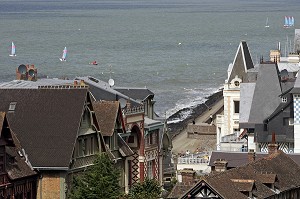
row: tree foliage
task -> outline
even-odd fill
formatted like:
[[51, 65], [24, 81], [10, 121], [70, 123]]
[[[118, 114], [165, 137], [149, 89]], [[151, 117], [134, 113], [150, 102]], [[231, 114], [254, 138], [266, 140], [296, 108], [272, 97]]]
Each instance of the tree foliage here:
[[121, 194], [121, 189], [119, 183], [120, 177], [120, 173], [108, 156], [108, 155], [104, 153], [98, 155], [93, 165], [87, 168], [83, 175], [74, 177], [73, 180], [72, 187], [70, 193], [68, 197], [71, 199], [103, 199], [101, 198], [110, 199], [118, 199]]
[[140, 182], [136, 184], [130, 189], [129, 194], [129, 198], [132, 199], [158, 199], [161, 193], [161, 188], [159, 184], [156, 180], [146, 178], [144, 182]]

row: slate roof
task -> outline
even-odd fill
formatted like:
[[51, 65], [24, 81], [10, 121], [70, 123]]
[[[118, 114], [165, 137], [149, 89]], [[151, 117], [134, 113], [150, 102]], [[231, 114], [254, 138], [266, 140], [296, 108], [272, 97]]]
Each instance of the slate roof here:
[[89, 76], [85, 76], [87, 77], [76, 77], [76, 79], [83, 80], [84, 80], [85, 83], [89, 85], [91, 93], [96, 100], [118, 101], [120, 101], [121, 108], [123, 108], [126, 104], [126, 103], [128, 99], [131, 103], [131, 106], [139, 106], [142, 104], [141, 103], [133, 98], [122, 93], [115, 89], [117, 87], [109, 87], [111, 86], [107, 83], [96, 78]]
[[[7, 159], [11, 159], [10, 158], [14, 160], [13, 162], [9, 161], [5, 161], [6, 165], [5, 168], [8, 175], [11, 180], [14, 180], [22, 178], [29, 177], [33, 176], [38, 174], [25, 162], [25, 160], [20, 143], [16, 136], [9, 128], [9, 125], [6, 118], [6, 113], [4, 112], [0, 112], [1, 138], [3, 140], [4, 140], [8, 141], [5, 147], [5, 148]], [[18, 151], [22, 152], [23, 158], [19, 155]], [[5, 128], [5, 135], [4, 133], [3, 128]], [[7, 129], [9, 129], [10, 130], [8, 132]]]
[[99, 125], [100, 131], [103, 136], [111, 136], [113, 135], [115, 126], [115, 122], [117, 121], [118, 114], [120, 110], [120, 103], [117, 101], [95, 101], [91, 104], [93, 104], [93, 108]]
[[[46, 167], [47, 168], [51, 167], [68, 168], [77, 136], [84, 107], [84, 105], [88, 92], [87, 88], [76, 89], [0, 89], [0, 111], [7, 111], [7, 116], [11, 129], [15, 132], [23, 147], [25, 148], [33, 167], [40, 168]], [[14, 111], [8, 111], [9, 106], [11, 102], [16, 102], [16, 106]]]
[[[232, 182], [232, 179], [250, 180], [255, 180], [255, 188], [257, 188], [253, 190], [254, 195], [258, 198], [265, 198], [276, 195], [276, 193], [268, 187], [261, 181], [263, 177], [257, 177], [261, 174], [274, 174], [269, 176], [270, 178], [268, 182], [274, 181], [275, 174], [279, 180], [275, 180], [275, 188], [282, 192], [292, 189], [294, 189], [300, 186], [300, 167], [286, 154], [281, 151], [277, 152], [243, 166], [228, 170], [224, 172], [216, 173], [205, 177], [204, 180], [206, 182], [223, 198], [230, 199], [243, 198], [247, 198], [247, 196], [241, 193], [241, 187], [236, 187], [235, 183]], [[200, 187], [202, 182], [200, 181], [191, 189], [184, 194], [181, 198], [187, 198], [188, 193], [196, 193], [195, 190]], [[245, 187], [242, 189], [250, 189]]]
[[152, 98], [154, 97], [154, 93], [149, 90], [150, 89], [144, 88], [127, 88], [117, 87], [114, 89], [121, 93], [129, 97], [138, 101], [143, 101], [148, 98]]
[[294, 84], [294, 87], [291, 91], [291, 93], [300, 93], [300, 79], [299, 74]]
[[252, 104], [253, 97], [256, 83], [241, 83], [240, 86], [240, 107], [239, 120], [240, 128], [242, 128], [242, 124], [244, 123], [248, 123], [249, 122], [250, 112]]
[[241, 41], [240, 43], [237, 51], [232, 65], [229, 71], [230, 74], [228, 78], [228, 82], [235, 78], [236, 75], [238, 75], [240, 79], [241, 78], [243, 82], [247, 82], [246, 77], [247, 70], [248, 70], [254, 67], [248, 46], [246, 42], [247, 41]]
[[[281, 85], [279, 80], [278, 71], [276, 64], [273, 63], [261, 64], [259, 70], [255, 87], [252, 97], [245, 92], [246, 96], [241, 95], [241, 102], [244, 98], [245, 102], [247, 98], [249, 103], [251, 100], [251, 106], [250, 110], [249, 115], [243, 115], [244, 113], [241, 114], [240, 128], [254, 128], [254, 124], [261, 124], [265, 118], [272, 114], [277, 107], [278, 107], [281, 102], [281, 100], [279, 96], [282, 92]], [[248, 117], [248, 121], [246, 121], [247, 119]]]
[[[238, 167], [245, 165], [249, 163], [248, 156], [248, 152], [240, 152], [222, 151], [212, 151], [211, 158], [210, 156], [209, 162], [209, 166], [214, 166], [214, 161], [216, 161], [218, 159], [223, 159], [227, 161], [228, 162], [227, 167], [233, 168]], [[300, 154], [298, 153], [291, 153], [287, 154], [294, 162], [300, 166]], [[269, 155], [267, 154], [269, 153], [256, 152], [255, 154], [256, 160], [263, 158]]]

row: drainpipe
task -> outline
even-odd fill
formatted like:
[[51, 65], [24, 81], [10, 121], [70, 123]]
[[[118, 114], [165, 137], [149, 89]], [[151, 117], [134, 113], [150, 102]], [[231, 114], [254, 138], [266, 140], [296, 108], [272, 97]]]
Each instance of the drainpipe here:
[[39, 192], [40, 196], [40, 199], [42, 199], [42, 181], [43, 177], [41, 173], [40, 176], [39, 180], [40, 188], [40, 194]]

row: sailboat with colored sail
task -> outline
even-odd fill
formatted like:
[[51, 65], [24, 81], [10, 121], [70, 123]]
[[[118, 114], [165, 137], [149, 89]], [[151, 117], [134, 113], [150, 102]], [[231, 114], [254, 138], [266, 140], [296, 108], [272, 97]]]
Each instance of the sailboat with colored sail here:
[[294, 17], [292, 16], [285, 16], [284, 23], [284, 27], [287, 28], [295, 26], [294, 25]]
[[11, 54], [8, 56], [16, 56], [16, 48], [14, 42], [12, 42], [11, 47]]
[[67, 52], [67, 48], [65, 47], [63, 51], [62, 58], [61, 56], [60, 61], [66, 61]]

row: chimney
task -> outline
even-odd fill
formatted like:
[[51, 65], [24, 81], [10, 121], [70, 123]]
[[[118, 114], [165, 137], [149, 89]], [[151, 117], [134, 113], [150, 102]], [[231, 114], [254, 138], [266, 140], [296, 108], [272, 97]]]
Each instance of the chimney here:
[[85, 84], [84, 80], [80, 80], [80, 86], [85, 86]]
[[184, 185], [194, 184], [195, 182], [195, 176], [196, 172], [193, 169], [189, 168], [185, 168], [182, 170], [178, 172], [181, 174], [182, 179], [182, 183], [186, 184]]
[[255, 155], [256, 155], [254, 151], [254, 149], [250, 149], [248, 153], [248, 162], [252, 162], [255, 161]]
[[215, 169], [216, 172], [222, 172], [227, 170], [227, 166], [228, 162], [226, 160], [222, 159], [216, 159], [218, 160], [214, 161]]
[[129, 109], [131, 108], [131, 104], [129, 100], [127, 100], [126, 104], [126, 108]]
[[276, 153], [277, 151], [278, 146], [275, 141], [275, 134], [273, 131], [272, 136], [272, 142], [268, 144], [268, 151], [269, 155]]

